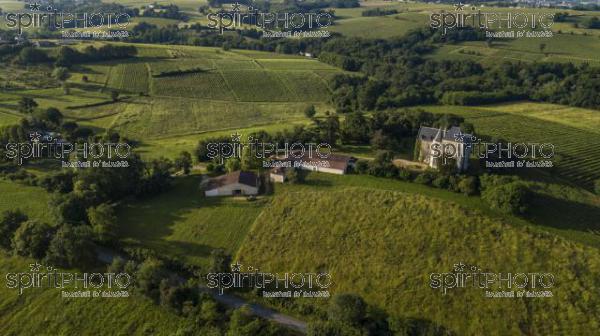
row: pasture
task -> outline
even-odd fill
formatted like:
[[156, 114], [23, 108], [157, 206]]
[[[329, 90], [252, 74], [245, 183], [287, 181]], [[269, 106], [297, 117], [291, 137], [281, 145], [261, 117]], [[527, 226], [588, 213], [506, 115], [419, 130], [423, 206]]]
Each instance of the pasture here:
[[205, 198], [200, 188], [201, 177], [195, 175], [176, 179], [172, 189], [152, 199], [139, 201], [121, 206], [119, 213], [119, 235], [125, 243], [131, 246], [141, 246], [152, 249], [160, 253], [179, 258], [184, 261], [194, 265], [204, 267], [208, 266], [210, 253], [213, 249], [222, 248], [232, 255], [236, 252], [254, 220], [263, 208], [265, 200], [250, 202], [242, 198]]

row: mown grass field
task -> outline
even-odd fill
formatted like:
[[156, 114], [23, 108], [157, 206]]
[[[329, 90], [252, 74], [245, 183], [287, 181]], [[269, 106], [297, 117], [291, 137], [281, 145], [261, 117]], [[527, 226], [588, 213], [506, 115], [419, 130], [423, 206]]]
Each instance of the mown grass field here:
[[595, 179], [600, 178], [600, 154], [596, 149], [600, 144], [600, 118], [596, 111], [578, 108], [574, 108], [557, 105], [522, 102], [487, 106], [472, 107], [444, 106], [426, 106], [425, 110], [436, 113], [453, 113], [464, 117], [468, 121], [474, 123], [477, 134], [501, 138], [514, 142], [537, 143], [552, 143], [555, 147], [555, 156], [553, 161], [557, 168], [551, 171], [568, 180], [590, 187]]
[[50, 210], [48, 205], [49, 195], [45, 190], [39, 187], [27, 186], [6, 180], [0, 178], [0, 213], [7, 210], [12, 210], [19, 209], [25, 213], [29, 218], [43, 221], [49, 224], [53, 224]]
[[[136, 296], [131, 296], [127, 298], [61, 298], [61, 289], [50, 288], [36, 289], [26, 289], [22, 295], [18, 295], [18, 290], [7, 288], [3, 280], [0, 290], [0, 323], [3, 335], [45, 335], [49, 334], [58, 335], [109, 335], [171, 335], [190, 322], [153, 303], [147, 299]], [[9, 256], [0, 251], [0, 270], [1, 274], [14, 273], [29, 273], [32, 260]]]
[[197, 175], [177, 179], [172, 190], [151, 199], [124, 205], [119, 210], [119, 235], [126, 244], [151, 248], [160, 253], [179, 258], [188, 263], [203, 267], [208, 266], [210, 253], [213, 249], [222, 248], [232, 254], [237, 251], [249, 228], [264, 206], [264, 199], [250, 202], [243, 198], [205, 198], [200, 188], [201, 178]]
[[[600, 325], [598, 296], [594, 294], [599, 285], [600, 259], [595, 249], [587, 248], [553, 236], [524, 228], [511, 226], [487, 216], [476, 210], [467, 210], [455, 203], [426, 196], [365, 188], [342, 188], [328, 189], [322, 190], [287, 190], [278, 194], [259, 216], [237, 255], [241, 264], [257, 267], [266, 272], [329, 272], [332, 277], [331, 293], [351, 292], [360, 294], [370, 303], [396, 317], [422, 319], [427, 323], [441, 326], [456, 334], [473, 335], [484, 334], [492, 330], [499, 335], [522, 334], [524, 329], [533, 334], [568, 334], [591, 335]], [[482, 272], [552, 272], [556, 280], [552, 298], [524, 299], [511, 298], [501, 299], [486, 298], [480, 288], [453, 289], [446, 295], [430, 287], [429, 273], [451, 272], [454, 265], [460, 262], [481, 267]], [[304, 303], [310, 305], [324, 305], [326, 301], [307, 299]]]

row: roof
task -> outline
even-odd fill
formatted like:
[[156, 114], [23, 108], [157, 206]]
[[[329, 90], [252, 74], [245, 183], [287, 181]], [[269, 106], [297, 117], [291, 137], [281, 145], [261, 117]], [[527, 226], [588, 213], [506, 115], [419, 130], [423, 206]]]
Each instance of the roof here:
[[281, 160], [290, 160], [294, 162], [302, 161], [307, 164], [310, 165], [320, 166], [321, 162], [325, 161], [329, 164], [327, 168], [342, 170], [346, 170], [350, 162], [356, 159], [351, 157], [342, 155], [334, 154], [330, 154], [326, 157], [322, 158], [318, 155], [312, 155], [311, 158], [306, 152], [302, 157], [298, 157], [291, 155], [286, 159]]
[[462, 133], [460, 127], [453, 126], [447, 130], [437, 128], [421, 126], [419, 130], [418, 137], [419, 140], [430, 141], [443, 141], [441, 140], [463, 143], [467, 143], [471, 142], [472, 135], [470, 134]]
[[212, 178], [209, 181], [207, 187], [208, 190], [215, 189], [223, 186], [237, 183], [242, 184], [253, 187], [257, 187], [257, 176], [252, 172], [236, 171], [231, 173]]

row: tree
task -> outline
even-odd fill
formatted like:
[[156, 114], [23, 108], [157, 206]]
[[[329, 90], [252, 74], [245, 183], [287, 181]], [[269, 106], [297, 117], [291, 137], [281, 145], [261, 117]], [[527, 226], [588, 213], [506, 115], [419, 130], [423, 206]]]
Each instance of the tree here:
[[316, 110], [314, 105], [310, 105], [305, 108], [304, 113], [307, 118], [312, 119], [316, 114]]
[[22, 97], [19, 101], [19, 111], [23, 113], [31, 113], [38, 106], [37, 102], [33, 99], [29, 97]]
[[466, 195], [471, 196], [477, 194], [478, 188], [477, 178], [472, 176], [467, 176], [469, 177], [463, 177], [458, 184], [458, 188], [460, 192]]
[[60, 81], [64, 81], [70, 77], [70, 74], [67, 68], [65, 67], [58, 67], [53, 70], [52, 75], [54, 78]]
[[186, 151], [182, 151], [179, 155], [174, 161], [174, 165], [177, 170], [183, 170], [184, 174], [186, 175], [190, 173], [192, 165], [192, 157], [190, 153]]
[[539, 45], [539, 49], [542, 54], [545, 49], [546, 47], [546, 44], [544, 43], [540, 43]]
[[241, 164], [240, 159], [233, 157], [235, 158], [230, 158], [226, 161], [225, 166], [227, 172], [229, 173], [240, 170], [241, 168]]
[[119, 96], [119, 92], [115, 90], [112, 90], [110, 94], [112, 101], [115, 102], [117, 101]]
[[483, 190], [482, 195], [482, 199], [492, 208], [508, 214], [522, 214], [526, 212], [529, 206], [530, 197], [530, 193], [527, 187], [521, 182], [511, 182], [513, 183], [504, 184], [493, 187], [488, 187]]
[[292, 184], [299, 184], [304, 182], [306, 178], [306, 171], [305, 171], [298, 167], [290, 167], [292, 168], [287, 168], [285, 174], [287, 182], [288, 182]]
[[45, 62], [49, 60], [48, 55], [44, 51], [34, 47], [25, 47], [19, 52], [18, 62], [25, 65], [29, 64], [40, 63]]
[[141, 263], [135, 277], [136, 281], [136, 289], [142, 294], [152, 299], [156, 302], [158, 302], [160, 297], [160, 284], [163, 279], [167, 278], [168, 274], [162, 261], [151, 257]]
[[61, 226], [55, 234], [50, 242], [46, 255], [45, 261], [50, 264], [65, 267], [79, 267], [88, 265], [94, 262], [96, 258], [95, 250], [92, 241], [92, 231], [90, 227], [86, 225], [74, 227], [67, 224]]
[[52, 229], [49, 225], [33, 220], [29, 220], [24, 222], [23, 222], [15, 232], [11, 245], [13, 250], [17, 255], [35, 258], [36, 259], [42, 259], [45, 255], [49, 245], [52, 235]]
[[21, 211], [17, 209], [18, 210], [7, 210], [3, 212], [0, 217], [0, 247], [7, 249], [11, 247], [11, 240], [15, 232], [23, 222], [27, 221], [28, 217]]
[[366, 312], [367, 306], [363, 299], [359, 296], [354, 294], [337, 294], [332, 297], [327, 312], [329, 321], [338, 321], [345, 324], [354, 326], [361, 325], [366, 317]]
[[257, 153], [252, 151], [251, 146], [244, 146], [242, 151], [241, 164], [241, 169], [244, 170], [249, 170], [257, 168], [259, 168], [262, 166], [261, 161], [257, 156]]
[[342, 122], [341, 129], [341, 137], [343, 142], [348, 143], [353, 143], [364, 144], [369, 142], [370, 132], [371, 134], [369, 124], [367, 120], [362, 113], [358, 112], [354, 112], [346, 116], [345, 120]]
[[262, 332], [263, 325], [262, 321], [258, 319], [253, 317], [250, 308], [246, 305], [244, 305], [239, 308], [233, 311], [230, 320], [229, 329], [226, 335], [229, 336], [243, 336], [262, 335], [266, 335]]
[[211, 251], [210, 255], [210, 259], [209, 272], [216, 273], [221, 273], [230, 272], [231, 268], [232, 259], [230, 255], [225, 252], [225, 250], [218, 248], [220, 249], [215, 249]]
[[106, 243], [111, 241], [116, 238], [117, 220], [113, 206], [107, 203], [102, 203], [96, 207], [88, 208], [87, 211], [88, 220], [93, 230], [93, 232], [98, 241]]

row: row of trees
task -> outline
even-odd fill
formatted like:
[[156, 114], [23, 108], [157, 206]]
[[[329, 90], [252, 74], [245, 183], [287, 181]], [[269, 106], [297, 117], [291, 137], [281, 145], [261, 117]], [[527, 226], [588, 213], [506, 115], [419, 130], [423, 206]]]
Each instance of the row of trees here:
[[463, 194], [468, 196], [481, 195], [482, 198], [491, 208], [507, 214], [520, 215], [525, 214], [530, 206], [532, 198], [532, 193], [524, 182], [514, 176], [491, 175], [487, 174], [480, 175], [467, 175], [457, 174], [454, 163], [450, 162], [438, 170], [428, 170], [418, 173], [396, 166], [393, 162], [394, 154], [390, 151], [379, 151], [372, 161], [360, 160], [356, 163], [355, 171], [360, 174], [367, 174], [380, 177], [392, 178], [422, 184]]
[[54, 61], [56, 66], [63, 67], [69, 67], [76, 64], [109, 60], [121, 59], [133, 57], [137, 54], [137, 48], [134, 46], [122, 46], [107, 44], [99, 47], [89, 46], [81, 51], [66, 46], [62, 46], [55, 57], [51, 57], [45, 50], [31, 46], [23, 47], [16, 58], [17, 62], [24, 65], [28, 65], [40, 63], [44, 63]]

